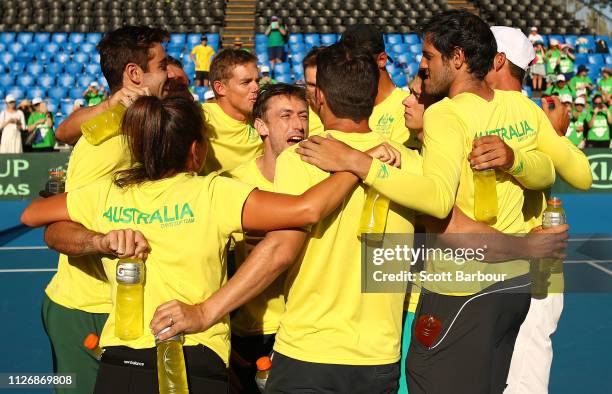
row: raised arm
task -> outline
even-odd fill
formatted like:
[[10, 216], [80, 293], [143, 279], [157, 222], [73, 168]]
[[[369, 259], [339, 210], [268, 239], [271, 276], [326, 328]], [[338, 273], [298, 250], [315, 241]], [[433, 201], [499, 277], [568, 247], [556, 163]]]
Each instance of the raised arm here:
[[63, 193], [47, 198], [34, 200], [28, 207], [26, 207], [21, 216], [21, 223], [30, 227], [38, 227], [61, 221], [70, 221], [67, 205], [67, 193]]

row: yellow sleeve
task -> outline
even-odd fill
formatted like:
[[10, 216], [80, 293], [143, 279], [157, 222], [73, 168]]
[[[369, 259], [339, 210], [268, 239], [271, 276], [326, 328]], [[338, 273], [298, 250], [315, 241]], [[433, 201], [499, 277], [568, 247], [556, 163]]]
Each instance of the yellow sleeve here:
[[550, 157], [555, 169], [559, 174], [567, 183], [576, 188], [582, 190], [587, 190], [591, 187], [592, 181], [592, 176], [590, 164], [586, 156], [566, 138], [558, 135], [544, 114], [542, 112], [538, 136], [537, 149]]
[[523, 151], [518, 149], [513, 149], [514, 155], [514, 164], [507, 172], [511, 175], [525, 188], [531, 190], [542, 190], [552, 186], [555, 180], [555, 170], [551, 158], [547, 155], [536, 150]]
[[219, 232], [228, 238], [231, 233], [243, 232], [242, 225], [242, 217], [243, 207], [249, 195], [255, 187], [225, 176], [214, 176], [210, 183], [209, 192], [209, 196], [211, 204], [211, 212], [217, 214], [217, 221], [219, 224]]
[[365, 182], [396, 203], [419, 212], [439, 218], [445, 218], [450, 212], [455, 202], [457, 190], [459, 184], [463, 163], [466, 159], [465, 146], [465, 126], [461, 119], [444, 103], [438, 103], [429, 108], [424, 114], [424, 144], [422, 153], [423, 161], [423, 175], [416, 175], [384, 164], [377, 160], [373, 160], [370, 170]]
[[198, 46], [195, 46], [192, 50], [190, 54], [197, 54]]
[[72, 221], [79, 223], [90, 230], [99, 231], [97, 223], [100, 216], [105, 216], [109, 215], [112, 220], [112, 212], [104, 212], [104, 204], [109, 191], [112, 186], [112, 180], [104, 179], [106, 180], [97, 181], [81, 188], [72, 191], [67, 193], [67, 207], [69, 216]]
[[275, 171], [274, 184], [274, 189], [276, 192], [295, 195], [301, 195], [312, 186], [319, 182], [313, 180], [306, 167], [307, 163], [303, 162], [291, 148], [290, 150], [286, 150], [277, 158]]

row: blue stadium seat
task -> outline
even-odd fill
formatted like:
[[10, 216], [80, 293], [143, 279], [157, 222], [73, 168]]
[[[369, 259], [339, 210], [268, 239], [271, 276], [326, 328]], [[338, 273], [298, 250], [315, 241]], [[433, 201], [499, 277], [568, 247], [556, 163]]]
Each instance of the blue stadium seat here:
[[187, 35], [186, 40], [186, 44], [189, 49], [193, 49], [192, 48], [200, 43], [202, 35], [197, 33], [191, 33]]
[[321, 45], [320, 37], [318, 34], [308, 33], [309, 34], [304, 34], [304, 40], [305, 44], [309, 44], [312, 46], [317, 46]]
[[289, 63], [283, 62], [284, 63], [279, 63], [275, 64], [274, 69], [274, 71], [276, 75], [281, 74], [288, 74], [290, 71], [290, 67]]
[[409, 45], [404, 43], [399, 43], [392, 45], [391, 49], [393, 53], [398, 54], [396, 55], [403, 54], [409, 52]]
[[99, 74], [101, 71], [100, 65], [96, 63], [90, 63], [86, 65], [85, 68], [86, 73], [90, 74], [95, 75]]
[[[56, 114], [57, 110], [57, 106], [55, 102], [48, 100], [46, 100], [47, 107], [48, 111], [57, 116]], [[59, 123], [56, 124], [59, 125]]]
[[576, 45], [576, 41], [578, 37], [577, 35], [566, 35], [565, 38], [565, 43], [570, 45], [575, 48]]
[[588, 58], [589, 55], [587, 54], [581, 53], [577, 53], [575, 54], [576, 58], [574, 62], [576, 67], [579, 65], [583, 64], [585, 65], [589, 63]]
[[[180, 53], [183, 51], [184, 45], [180, 44], [177, 44], [170, 42], [165, 45], [165, 47], [167, 52]], [[179, 58], [175, 56], [175, 58], [176, 58], [178, 59]]]
[[409, 64], [408, 65], [408, 70], [411, 77], [414, 77], [418, 72], [419, 68], [419, 64], [417, 63], [411, 63]]
[[24, 98], [25, 98], [25, 92], [22, 88], [15, 86], [6, 92], [6, 93], [14, 96], [17, 102], [18, 102]]
[[44, 88], [49, 88], [53, 86], [55, 82], [55, 76], [47, 73], [45, 73], [40, 75], [39, 76], [37, 80], [37, 85]]
[[422, 52], [422, 45], [420, 44], [414, 44], [410, 46], [410, 52], [416, 55], [417, 54], [421, 54]]
[[276, 78], [277, 82], [286, 83], [292, 83], [292, 79], [290, 74], [288, 73], [283, 73], [281, 74], [276, 74], [275, 76], [275, 80]]
[[84, 89], [79, 86], [77, 86], [69, 89], [69, 93], [68, 94], [71, 100], [76, 100], [74, 99], [82, 98], [83, 96]]
[[62, 45], [66, 43], [68, 35], [66, 34], [68, 33], [59, 32], [55, 32], [57, 33], [53, 33], [51, 37], [51, 41], [60, 45]]
[[300, 63], [304, 60], [305, 54], [302, 52], [296, 52], [292, 54], [292, 62], [293, 64]]
[[183, 46], [185, 45], [186, 39], [185, 35], [180, 33], [173, 33], [171, 34], [170, 35], [170, 40], [169, 42], [174, 45], [178, 45]]
[[612, 55], [607, 55], [603, 56], [605, 57], [605, 63], [608, 65], [612, 65]]
[[47, 93], [49, 98], [53, 101], [58, 102], [63, 99], [66, 98], [67, 94], [66, 88], [57, 86], [57, 87], [50, 88]]
[[257, 55], [258, 63], [261, 64], [269, 62], [269, 58], [267, 53], [258, 53]]
[[266, 34], [256, 34], [255, 38], [255, 42], [258, 43], [260, 43], [267, 44], [267, 40], [268, 42], [267, 36], [264, 35]]
[[14, 77], [12, 74], [8, 73], [2, 73], [0, 76], [0, 85], [5, 87], [10, 86], [12, 86], [14, 83]]
[[531, 100], [539, 107], [541, 108], [542, 106], [541, 99], [537, 99], [533, 98]]
[[404, 34], [404, 42], [410, 45], [419, 44], [421, 43], [420, 37], [416, 34]]
[[59, 112], [60, 112], [65, 116], [69, 115], [73, 111], [74, 103], [72, 100], [62, 100], [60, 105], [60, 109]]
[[53, 62], [47, 64], [45, 68], [47, 73], [48, 73], [54, 76], [59, 74], [61, 73], [63, 68], [62, 64], [61, 64]]
[[38, 43], [39, 44], [45, 44], [49, 43], [50, 37], [50, 33], [46, 32], [36, 32], [34, 36], [34, 42]]
[[28, 74], [23, 74], [18, 77], [16, 82], [18, 86], [25, 88], [29, 88], [33, 86], [35, 82], [34, 78], [32, 75]]
[[70, 56], [67, 54], [63, 52], [59, 52], [54, 56], [54, 60], [56, 63], [63, 64], [67, 63], [70, 59]]
[[62, 44], [62, 51], [66, 53], [71, 54], [78, 51], [80, 47], [83, 44], [76, 44], [69, 42], [65, 42], [67, 43]]
[[604, 59], [601, 54], [589, 54], [588, 57], [588, 61], [590, 64], [603, 65], [604, 63]]
[[17, 34], [16, 41], [26, 46], [32, 42], [33, 40], [33, 33], [29, 32], [21, 32]]
[[296, 64], [294, 64], [292, 68], [292, 72], [295, 74], [304, 74], [304, 69], [302, 64], [300, 63]]
[[528, 85], [525, 85], [521, 88], [527, 93], [527, 97], [531, 98], [532, 96], [532, 87]]
[[395, 85], [402, 88], [406, 86], [407, 86], [407, 79], [405, 73], [401, 73], [396, 75], [392, 78], [392, 79]]
[[19, 75], [23, 73], [25, 71], [27, 63], [16, 60], [12, 63], [10, 64], [9, 71], [11, 73], [13, 73], [13, 75]]
[[69, 88], [73, 86], [75, 82], [75, 77], [69, 74], [61, 74], [57, 80], [57, 85], [65, 88]]
[[393, 57], [393, 59], [397, 65], [407, 66], [412, 60], [412, 56], [410, 54], [406, 53], [401, 53]]
[[76, 76], [77, 75], [81, 74], [83, 70], [83, 66], [81, 63], [75, 62], [69, 62], [64, 65], [64, 70], [65, 72]]
[[80, 33], [74, 32], [69, 35], [68, 41], [73, 44], [79, 45], [85, 41], [85, 37], [84, 33]]
[[9, 44], [15, 41], [16, 33], [12, 32], [3, 32], [1, 33], [0, 34], [0, 42], [2, 42], [6, 44]]
[[565, 42], [565, 37], [561, 35], [554, 35], [552, 34], [548, 36], [549, 38], [549, 40], [556, 39], [559, 43], [564, 44]]
[[77, 81], [77, 85], [81, 90], [81, 94], [83, 93], [84, 89], [88, 87], [90, 83], [94, 81], [95, 79], [96, 78], [91, 75], [87, 74], [82, 74], [78, 76]]
[[303, 38], [302, 34], [290, 34], [288, 39], [288, 43], [290, 44], [294, 44], [299, 43], [303, 44]]
[[[59, 114], [59, 116], [56, 112], [53, 116], [54, 123], [55, 127], [56, 127], [63, 122], [66, 117], [62, 114]], [[48, 108], [49, 108], [48, 104], [47, 107]], [[54, 112], [50, 111], [51, 112], [53, 113]]]
[[289, 46], [291, 52], [304, 52], [305, 50], [305, 46], [303, 42], [293, 42], [295, 43], [290, 43]]
[[6, 44], [2, 42], [0, 42], [0, 53], [4, 52], [6, 49]]
[[52, 42], [45, 45], [43, 49], [46, 52], [52, 55], [60, 51], [60, 45], [56, 43]]
[[95, 63], [100, 64], [100, 54], [96, 52], [92, 54], [90, 54], [91, 60], [91, 61]]
[[16, 56], [17, 61], [26, 64], [30, 63], [34, 58], [34, 54], [28, 51], [23, 51], [19, 53]]
[[587, 40], [587, 44], [586, 47], [590, 50], [588, 51], [594, 52], [595, 48], [595, 42], [592, 36], [586, 35], [581, 35], [583, 36], [579, 36], [579, 38], [584, 38]]
[[321, 44], [325, 46], [328, 46], [334, 44], [337, 40], [338, 39], [336, 34], [322, 34], [320, 38]]
[[73, 55], [73, 61], [83, 64], [89, 63], [90, 62], [90, 58], [89, 54], [80, 52], [77, 53]]
[[204, 101], [204, 95], [207, 90], [208, 90], [206, 87], [202, 86], [198, 86], [194, 87], [194, 92], [198, 95], [199, 99], [199, 100]]
[[5, 52], [0, 55], [0, 64], [7, 66], [11, 66], [9, 65], [14, 62], [15, 57], [12, 53], [6, 52]]
[[87, 33], [86, 38], [86, 42], [91, 43], [95, 45], [97, 45], [99, 41], [100, 41], [102, 37], [102, 33], [96, 32], [92, 32], [94, 33]]
[[95, 45], [89, 42], [86, 42], [79, 46], [79, 51], [83, 53], [87, 53], [89, 54], [95, 51]]
[[404, 41], [403, 38], [401, 34], [388, 34], [384, 36], [387, 43], [392, 45], [405, 42]]
[[10, 43], [7, 47], [7, 50], [11, 53], [15, 55], [16, 55], [23, 51], [24, 49], [24, 45], [18, 42], [12, 42], [14, 43]]
[[47, 92], [46, 89], [41, 88], [37, 86], [33, 87], [28, 90], [28, 98], [31, 99], [38, 97], [43, 98], [47, 96]]
[[386, 68], [390, 75], [391, 74], [393, 75], [398, 74], [399, 71], [401, 71], [401, 68], [397, 67], [392, 63], [388, 63], [386, 67]]
[[42, 73], [43, 69], [43, 68], [42, 64], [34, 62], [29, 64], [28, 65], [26, 69], [29, 74], [32, 75], [36, 76], [41, 73]]

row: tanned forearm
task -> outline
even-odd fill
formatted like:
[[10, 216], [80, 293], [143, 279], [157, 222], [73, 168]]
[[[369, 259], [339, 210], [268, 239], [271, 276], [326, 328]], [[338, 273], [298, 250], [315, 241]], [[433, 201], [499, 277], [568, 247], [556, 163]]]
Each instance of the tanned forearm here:
[[46, 227], [44, 236], [46, 244], [52, 249], [69, 256], [78, 256], [101, 253], [101, 241], [104, 235], [87, 229], [79, 223], [68, 221], [62, 221], [53, 223]]
[[109, 101], [105, 101], [97, 105], [79, 109], [73, 113], [59, 125], [55, 133], [57, 139], [62, 142], [73, 145], [78, 141], [82, 134], [81, 129], [81, 125], [88, 120], [98, 115], [109, 108]]

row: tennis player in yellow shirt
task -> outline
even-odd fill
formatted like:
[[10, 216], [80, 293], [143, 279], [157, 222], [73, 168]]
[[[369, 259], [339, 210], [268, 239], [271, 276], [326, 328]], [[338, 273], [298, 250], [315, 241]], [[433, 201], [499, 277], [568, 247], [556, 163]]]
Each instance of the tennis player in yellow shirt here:
[[211, 60], [215, 53], [214, 49], [207, 44], [207, 37], [204, 33], [201, 37], [201, 42], [193, 48], [190, 54], [190, 58], [195, 64], [195, 76], [194, 81], [196, 86], [209, 86], [209, 75], [211, 63]]

